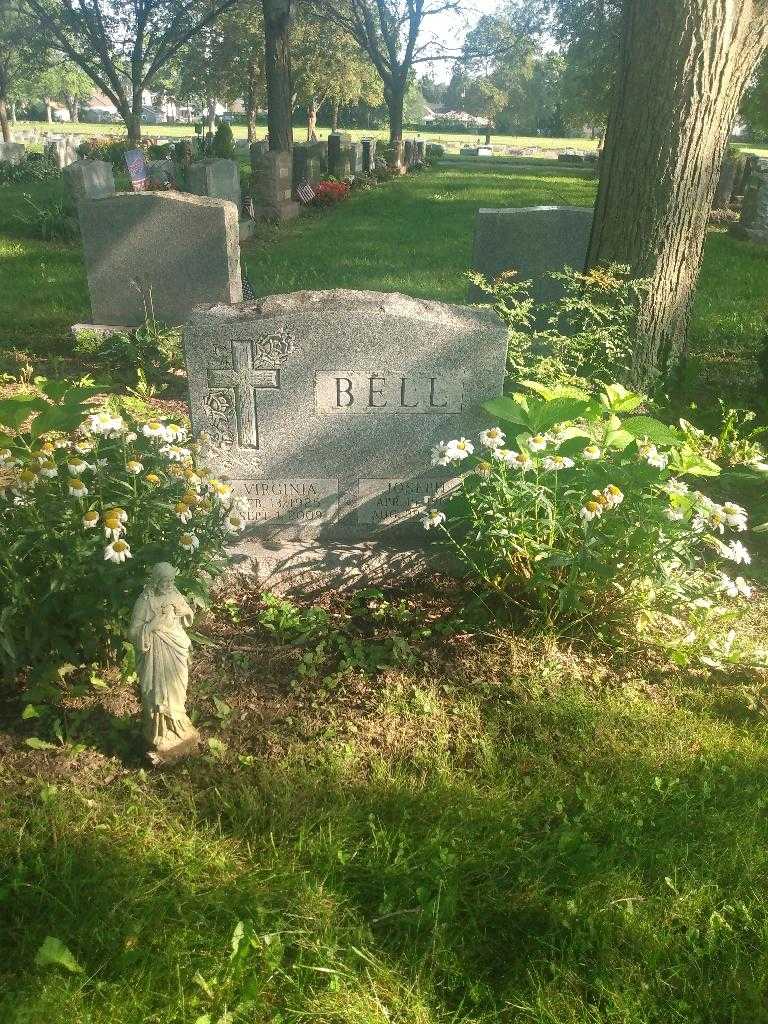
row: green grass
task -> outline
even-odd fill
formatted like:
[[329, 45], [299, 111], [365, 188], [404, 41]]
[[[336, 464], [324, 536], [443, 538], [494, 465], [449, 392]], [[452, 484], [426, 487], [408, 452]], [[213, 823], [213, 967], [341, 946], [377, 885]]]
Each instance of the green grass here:
[[[291, 684], [301, 650], [279, 647], [252, 624], [245, 601], [236, 625], [221, 612], [199, 624], [217, 646], [198, 646], [191, 688], [192, 712], [223, 748], [161, 774], [142, 772], [131, 740], [136, 693], [110, 676], [111, 689], [64, 701], [59, 720], [65, 743], [54, 752], [31, 750], [23, 739], [44, 734], [39, 720], [20, 720], [21, 704], [0, 698], [0, 1022], [7, 1024], [768, 1024], [768, 847], [765, 676], [675, 668], [645, 653], [611, 658], [586, 647], [509, 635], [491, 642], [457, 635], [370, 680], [352, 672], [340, 682]], [[589, 204], [595, 180], [567, 171], [450, 167], [403, 179], [353, 198], [337, 210], [263, 233], [245, 252], [256, 293], [327, 287], [391, 289], [448, 301], [463, 301], [475, 208], [481, 205]], [[17, 220], [25, 190], [41, 201], [55, 190], [42, 186], [2, 189], [0, 212], [0, 345], [40, 367], [55, 354], [64, 373], [72, 356], [68, 325], [89, 315], [78, 246], [37, 243]], [[768, 302], [766, 253], [717, 232], [708, 239], [692, 330], [692, 375], [702, 404], [754, 394], [754, 357]], [[78, 975], [33, 963], [46, 935], [66, 943], [83, 969]], [[758, 637], [764, 634], [764, 604], [753, 606], [739, 628]], [[254, 940], [232, 960], [232, 933], [242, 920]], [[216, 719], [213, 692], [233, 710]], [[417, 598], [428, 612], [442, 605], [427, 594]]]

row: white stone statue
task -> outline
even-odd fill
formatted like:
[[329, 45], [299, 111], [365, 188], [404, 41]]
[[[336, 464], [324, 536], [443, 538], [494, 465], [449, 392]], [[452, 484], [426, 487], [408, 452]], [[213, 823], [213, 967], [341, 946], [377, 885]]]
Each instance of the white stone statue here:
[[192, 624], [193, 614], [187, 601], [173, 583], [178, 570], [167, 563], [159, 563], [152, 568], [148, 582], [134, 606], [129, 637], [135, 648], [137, 668], [140, 683], [145, 737], [149, 748], [149, 759], [156, 763], [194, 751], [199, 741], [199, 734], [187, 716], [185, 706], [188, 684], [188, 663], [191, 641], [184, 629]]

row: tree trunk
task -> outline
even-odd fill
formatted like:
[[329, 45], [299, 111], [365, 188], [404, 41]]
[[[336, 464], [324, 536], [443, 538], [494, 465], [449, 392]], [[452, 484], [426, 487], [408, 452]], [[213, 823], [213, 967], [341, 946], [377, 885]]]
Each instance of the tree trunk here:
[[17, 106], [16, 101], [12, 102], [10, 107], [11, 115], [11, 121], [15, 126], [17, 123]]
[[46, 98], [44, 101], [46, 110], [46, 118], [48, 123], [51, 124], [53, 121], [52, 112], [52, 108], [50, 100]]
[[339, 108], [339, 104], [338, 100], [334, 99], [332, 100], [331, 123], [331, 129], [334, 134], [338, 131]]
[[404, 114], [404, 100], [406, 83], [400, 84], [396, 83], [391, 87], [385, 88], [385, 98], [389, 114], [390, 130], [390, 145], [402, 141]]
[[67, 108], [70, 114], [70, 119], [72, 123], [77, 123], [79, 119], [79, 103], [77, 98], [71, 95], [66, 97]]
[[0, 133], [3, 142], [8, 143], [12, 142], [9, 123], [8, 119], [7, 106], [5, 99], [0, 96]]
[[206, 110], [207, 112], [206, 117], [207, 131], [213, 133], [215, 128], [216, 108], [216, 102], [215, 98], [207, 97], [206, 100]]
[[267, 97], [269, 149], [275, 151], [291, 151], [293, 146], [292, 117], [292, 92], [290, 50], [290, 35], [293, 0], [263, 0], [265, 44], [265, 73]]
[[317, 124], [318, 108], [317, 100], [314, 96], [308, 105], [307, 110], [308, 119], [307, 128], [307, 142], [317, 142], [317, 133], [316, 128]]
[[124, 109], [120, 108], [120, 112], [126, 126], [127, 133], [129, 144], [136, 145], [140, 142], [141, 136], [141, 124], [142, 102], [141, 93], [138, 96], [134, 95], [132, 105], [128, 106], [127, 101]]
[[700, 269], [708, 215], [729, 135], [745, 87], [768, 41], [768, 6], [762, 0], [625, 0], [621, 55], [600, 171], [600, 182], [586, 266], [611, 261], [629, 265], [633, 276], [650, 280], [649, 292], [642, 302], [634, 360], [635, 381], [643, 386], [668, 377], [682, 359], [692, 297]]

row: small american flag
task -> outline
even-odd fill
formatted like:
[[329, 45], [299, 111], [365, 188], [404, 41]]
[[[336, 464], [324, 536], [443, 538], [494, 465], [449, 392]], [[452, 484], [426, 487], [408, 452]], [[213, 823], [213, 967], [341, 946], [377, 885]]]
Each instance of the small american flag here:
[[296, 190], [298, 199], [303, 205], [308, 205], [315, 200], [316, 196], [315, 190], [310, 183], [304, 182], [298, 184]]

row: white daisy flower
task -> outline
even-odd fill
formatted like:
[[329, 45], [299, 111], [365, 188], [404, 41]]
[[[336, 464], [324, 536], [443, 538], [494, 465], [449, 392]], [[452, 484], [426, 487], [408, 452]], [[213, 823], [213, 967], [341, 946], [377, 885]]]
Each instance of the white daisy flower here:
[[715, 508], [709, 515], [706, 520], [706, 522], [710, 529], [714, 530], [722, 535], [724, 532], [726, 523], [726, 519], [721, 510]]
[[59, 437], [54, 440], [53, 444], [56, 449], [66, 449], [70, 447], [71, 443], [69, 439], [65, 437]]
[[126, 443], [131, 443], [137, 440], [137, 432], [131, 431], [125, 435], [124, 439]]
[[727, 545], [721, 542], [717, 542], [718, 549], [722, 557], [739, 564], [743, 563], [746, 564], [751, 564], [751, 557], [748, 551], [740, 541], [733, 540]]
[[463, 437], [461, 438], [452, 440], [448, 442], [447, 449], [447, 453], [451, 461], [462, 461], [474, 452], [474, 443]]
[[172, 422], [164, 425], [165, 435], [166, 439], [171, 442], [184, 441], [187, 437], [187, 431], [178, 424]]
[[571, 468], [575, 465], [572, 459], [558, 455], [545, 457], [542, 461], [542, 466], [547, 471], [558, 471]]
[[24, 491], [32, 489], [36, 483], [38, 479], [37, 473], [31, 469], [28, 468], [21, 471], [15, 481], [16, 487]]
[[90, 510], [84, 514], [82, 521], [83, 525], [86, 529], [94, 528], [98, 523], [100, 517], [98, 511], [94, 510]]
[[93, 451], [95, 445], [89, 440], [81, 440], [74, 443], [74, 449], [81, 455], [86, 455]]
[[104, 521], [104, 527], [105, 537], [115, 541], [119, 539], [126, 530], [120, 520], [114, 517], [105, 516]]
[[125, 541], [121, 539], [116, 539], [106, 546], [104, 554], [104, 559], [118, 563], [122, 563], [132, 556], [129, 544]]
[[528, 446], [531, 452], [537, 453], [545, 450], [548, 440], [545, 435], [534, 435], [528, 439]]
[[137, 460], [128, 460], [126, 463], [126, 467], [127, 471], [133, 475], [137, 475], [144, 471], [144, 464]]
[[623, 492], [616, 485], [610, 484], [603, 489], [603, 494], [605, 497], [609, 508], [615, 508], [623, 502], [624, 498]]
[[436, 510], [431, 510], [425, 514], [421, 521], [424, 529], [428, 530], [438, 526], [445, 522], [446, 517], [443, 512]]
[[107, 412], [103, 411], [89, 416], [87, 422], [88, 429], [95, 434], [110, 434], [122, 432], [124, 429], [124, 423], [122, 417], [118, 415], [114, 416]]
[[503, 445], [505, 438], [505, 433], [500, 430], [500, 428], [494, 426], [481, 432], [479, 436], [481, 444], [492, 449], [497, 449]]
[[669, 495], [681, 496], [687, 494], [689, 490], [688, 484], [676, 478], [672, 478], [662, 485], [662, 489]]
[[446, 466], [450, 464], [450, 458], [448, 454], [448, 447], [447, 442], [441, 441], [433, 447], [431, 454], [431, 464], [434, 466]]
[[175, 505], [174, 511], [176, 515], [183, 524], [188, 523], [192, 517], [192, 513], [188, 505], [183, 502], [180, 502]]
[[713, 607], [713, 600], [706, 598], [699, 597], [690, 602], [691, 607], [699, 609], [709, 609]]
[[163, 424], [160, 421], [154, 420], [144, 424], [141, 429], [144, 436], [150, 438], [159, 438], [166, 439], [165, 428]]
[[81, 498], [87, 496], [88, 490], [80, 478], [75, 477], [69, 480], [69, 494], [74, 497]]
[[233, 490], [231, 486], [214, 479], [209, 480], [210, 488], [214, 493], [219, 502], [225, 506], [230, 504], [233, 496]]
[[512, 453], [515, 457], [511, 464], [517, 469], [523, 473], [533, 468], [534, 464], [533, 460], [528, 452], [524, 451], [517, 453]]
[[118, 519], [122, 523], [126, 523], [128, 519], [128, 513], [120, 507], [112, 507], [104, 513], [105, 517]]
[[603, 512], [603, 506], [599, 502], [592, 500], [588, 500], [580, 511], [580, 517], [586, 521], [590, 521], [601, 516]]
[[245, 526], [245, 519], [239, 514], [231, 511], [224, 521], [224, 527], [227, 532], [231, 534], [236, 534], [241, 532]]
[[670, 507], [665, 510], [664, 514], [667, 519], [674, 522], [681, 521], [684, 519], [684, 513], [680, 510], [674, 507]]
[[40, 466], [39, 472], [41, 476], [48, 478], [54, 478], [58, 476], [58, 469], [53, 461], [47, 461]]
[[192, 533], [183, 533], [179, 540], [180, 545], [188, 552], [194, 552], [199, 546], [200, 541], [196, 535]]
[[191, 456], [190, 450], [173, 444], [166, 444], [159, 449], [161, 453], [165, 455], [170, 460], [174, 462], [186, 462]]
[[720, 573], [721, 578], [719, 589], [725, 593], [728, 597], [735, 599], [741, 597], [748, 599], [752, 597], [753, 589], [747, 582], [744, 577], [740, 576], [734, 580], [725, 574]]
[[76, 455], [67, 460], [67, 469], [70, 475], [77, 477], [90, 468], [87, 462], [86, 462], [79, 456]]
[[655, 445], [641, 445], [639, 449], [640, 458], [645, 461], [651, 466], [655, 468], [662, 469], [666, 468], [668, 461], [668, 456], [659, 452]]
[[596, 444], [588, 444], [582, 451], [582, 457], [587, 460], [594, 461], [599, 460], [602, 456], [602, 451]]
[[486, 461], [480, 461], [475, 468], [475, 473], [479, 476], [484, 479], [490, 478], [492, 474], [492, 465]]
[[747, 513], [745, 509], [737, 504], [729, 501], [722, 504], [722, 513], [725, 517], [726, 522], [728, 526], [741, 532], [747, 530]]

